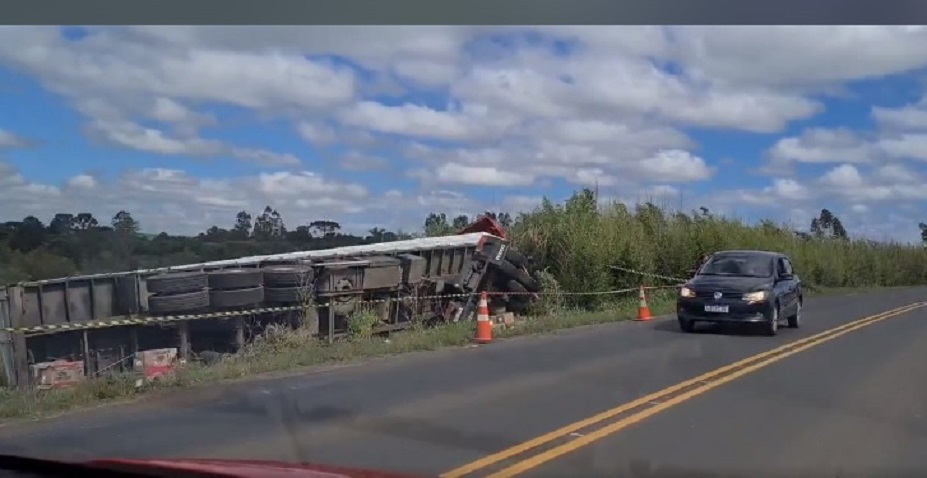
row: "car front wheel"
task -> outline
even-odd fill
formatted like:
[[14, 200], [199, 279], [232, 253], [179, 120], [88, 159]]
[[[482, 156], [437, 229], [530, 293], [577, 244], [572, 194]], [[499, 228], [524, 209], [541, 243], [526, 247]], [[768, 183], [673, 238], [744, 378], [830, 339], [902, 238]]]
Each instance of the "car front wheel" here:
[[769, 336], [773, 336], [777, 335], [780, 317], [779, 316], [779, 305], [777, 302], [773, 307], [770, 313], [769, 320], [764, 324], [765, 328], [765, 335]]
[[801, 324], [802, 304], [801, 300], [799, 300], [796, 306], [795, 314], [788, 318], [788, 324], [790, 328], [799, 328]]
[[679, 322], [680, 328], [683, 332], [688, 333], [692, 333], [695, 329], [695, 325], [694, 321], [685, 319], [679, 318]]

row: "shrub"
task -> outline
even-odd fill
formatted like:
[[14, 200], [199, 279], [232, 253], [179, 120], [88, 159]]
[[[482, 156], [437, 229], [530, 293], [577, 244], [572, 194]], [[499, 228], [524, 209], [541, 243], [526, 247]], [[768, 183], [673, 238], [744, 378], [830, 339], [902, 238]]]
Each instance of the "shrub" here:
[[[825, 287], [895, 286], [927, 284], [927, 251], [920, 246], [864, 240], [817, 238], [799, 234], [789, 227], [765, 221], [755, 225], [703, 212], [690, 214], [668, 213], [649, 203], [630, 208], [618, 202], [599, 208], [592, 192], [585, 190], [575, 194], [563, 204], [555, 204], [546, 199], [533, 212], [521, 215], [510, 231], [514, 242], [521, 251], [535, 257], [540, 267], [552, 273], [562, 291], [597, 291], [664, 283], [668, 282], [616, 271], [608, 266], [614, 265], [649, 273], [684, 278], [701, 252], [730, 249], [754, 249], [780, 251], [792, 257], [797, 272], [810, 286]], [[581, 296], [570, 299], [572, 306], [590, 307], [605, 297]]]

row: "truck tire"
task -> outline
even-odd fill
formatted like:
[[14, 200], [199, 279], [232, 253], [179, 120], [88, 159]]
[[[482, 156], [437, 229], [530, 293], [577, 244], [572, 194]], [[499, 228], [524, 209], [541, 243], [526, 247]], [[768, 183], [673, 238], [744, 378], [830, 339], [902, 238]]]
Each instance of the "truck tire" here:
[[263, 286], [263, 274], [261, 270], [256, 268], [233, 268], [231, 269], [224, 269], [211, 272], [208, 275], [208, 285], [210, 289], [230, 290], [233, 289], [248, 289]]
[[294, 304], [298, 303], [303, 299], [302, 288], [300, 287], [264, 287], [264, 301], [268, 303], [281, 304]]
[[309, 284], [313, 277], [313, 269], [311, 266], [302, 264], [294, 264], [292, 265], [282, 265], [265, 267], [261, 268], [263, 275], [264, 285], [275, 288], [287, 288], [292, 287], [305, 286]]
[[509, 311], [519, 314], [523, 313], [532, 305], [532, 298], [529, 292], [522, 284], [515, 280], [509, 280], [506, 285], [506, 291], [512, 293], [509, 297], [507, 307]]
[[541, 288], [537, 280], [535, 279], [524, 269], [519, 268], [507, 261], [503, 261], [497, 264], [499, 272], [511, 279], [518, 281], [524, 288], [530, 292], [539, 292]]
[[209, 294], [205, 288], [200, 291], [166, 295], [154, 295], [148, 298], [149, 309], [152, 313], [159, 314], [165, 314], [197, 311], [209, 307]]
[[505, 260], [512, 263], [516, 268], [520, 268], [529, 269], [531, 265], [531, 262], [529, 258], [521, 253], [509, 247], [506, 252], [505, 256]]
[[156, 275], [146, 278], [147, 291], [154, 294], [179, 294], [199, 291], [207, 287], [208, 283], [207, 278], [207, 274], [199, 271], [192, 272], [170, 272]]
[[220, 290], [214, 289], [209, 291], [209, 299], [211, 307], [222, 308], [256, 306], [264, 301], [264, 288], [260, 286], [256, 287], [228, 290]]

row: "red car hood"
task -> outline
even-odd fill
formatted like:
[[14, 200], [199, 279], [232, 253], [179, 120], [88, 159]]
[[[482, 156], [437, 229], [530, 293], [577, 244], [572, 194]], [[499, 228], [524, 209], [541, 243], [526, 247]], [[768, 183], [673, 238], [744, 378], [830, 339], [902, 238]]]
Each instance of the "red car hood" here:
[[170, 476], [170, 470], [197, 472], [239, 478], [413, 478], [413, 475], [379, 471], [310, 464], [302, 464], [249, 460], [189, 459], [168, 459], [134, 460], [107, 459], [88, 462], [87, 465], [111, 468], [145, 470], [164, 470], [166, 476]]

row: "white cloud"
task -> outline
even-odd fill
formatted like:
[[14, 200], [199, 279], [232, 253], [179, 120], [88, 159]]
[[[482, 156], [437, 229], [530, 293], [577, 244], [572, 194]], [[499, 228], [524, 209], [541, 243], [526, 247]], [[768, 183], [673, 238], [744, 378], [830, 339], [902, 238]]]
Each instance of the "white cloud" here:
[[855, 166], [849, 164], [845, 164], [836, 167], [827, 172], [820, 180], [824, 185], [836, 188], [857, 188], [864, 185], [864, 181], [858, 170]]
[[919, 27], [872, 26], [730, 26], [726, 27], [683, 27], [674, 30], [678, 49], [671, 56], [697, 71], [697, 76], [730, 84], [747, 85], [765, 85], [773, 87], [803, 87], [808, 88], [834, 85], [841, 82], [878, 77], [917, 69], [927, 65], [927, 51], [920, 47], [927, 41], [927, 29]]
[[[254, 176], [231, 178], [197, 178], [177, 169], [151, 168], [128, 172], [110, 181], [103, 181], [89, 174], [74, 175], [59, 186], [28, 181], [11, 165], [0, 163], [0, 199], [4, 204], [8, 217], [14, 218], [34, 215], [47, 222], [57, 211], [90, 211], [105, 222], [119, 209], [127, 209], [139, 220], [146, 231], [167, 231], [195, 234], [212, 225], [231, 228], [236, 212], [243, 209], [255, 214], [268, 205], [275, 207], [291, 227], [321, 218], [329, 218], [343, 222], [349, 228], [356, 223], [377, 222], [386, 227], [407, 227], [418, 224], [430, 208], [450, 205], [451, 201], [436, 202], [431, 194], [413, 198], [403, 194], [374, 194], [361, 184], [336, 180], [311, 171], [261, 173]], [[465, 198], [458, 205], [472, 214], [473, 209], [465, 209], [477, 203]]]
[[498, 135], [502, 130], [490, 128], [495, 119], [481, 115], [467, 115], [458, 113], [439, 111], [426, 107], [412, 104], [390, 107], [374, 101], [362, 101], [342, 113], [340, 118], [343, 123], [349, 126], [364, 128], [378, 132], [413, 137], [425, 137], [444, 140], [463, 141]]
[[[84, 132], [96, 143], [158, 155], [192, 158], [230, 158], [258, 165], [264, 172], [241, 178], [218, 170], [196, 179], [176, 159], [168, 169], [120, 163], [128, 172], [113, 181], [105, 175], [77, 175], [56, 187], [4, 168], [4, 182], [37, 202], [16, 201], [13, 211], [48, 210], [75, 204], [123, 205], [137, 209], [143, 223], [174, 229], [228, 222], [227, 211], [242, 207], [261, 208], [267, 202], [290, 214], [348, 215], [363, 223], [372, 211], [387, 211], [407, 222], [427, 208], [466, 209], [486, 202], [466, 195], [469, 186], [503, 188], [513, 206], [548, 193], [550, 184], [596, 185], [618, 191], [674, 196], [697, 182], [710, 180], [722, 160], [715, 149], [700, 150], [692, 128], [765, 134], [771, 137], [766, 174], [774, 173], [765, 187], [718, 190], [696, 199], [707, 205], [771, 207], [782, 201], [797, 217], [832, 201], [865, 219], [886, 201], [922, 202], [922, 162], [927, 160], [927, 103], [922, 101], [896, 108], [871, 105], [876, 131], [813, 127], [791, 137], [778, 137], [796, 120], [810, 120], [822, 111], [822, 95], [848, 94], [846, 82], [914, 71], [927, 66], [927, 29], [900, 27], [240, 27], [142, 27], [90, 28], [88, 37], [68, 41], [54, 28], [0, 27], [0, 66], [31, 76], [84, 117]], [[387, 184], [363, 185], [351, 176], [358, 171], [389, 171], [419, 180], [418, 191]], [[229, 132], [232, 126], [274, 132], [263, 144], [241, 144]], [[21, 137], [0, 128], [0, 150], [28, 145]], [[303, 138], [306, 150], [285, 150], [280, 131]]]
[[24, 139], [7, 130], [0, 129], [0, 150], [7, 149], [19, 148], [27, 146], [28, 142]]
[[97, 179], [90, 175], [86, 174], [79, 174], [68, 179], [66, 184], [70, 187], [76, 189], [91, 190], [97, 187], [98, 183]]
[[340, 159], [340, 165], [345, 169], [351, 171], [382, 171], [390, 168], [390, 160], [379, 156], [361, 153], [353, 151], [343, 155]]
[[646, 179], [661, 181], [691, 181], [707, 179], [711, 173], [704, 160], [686, 151], [678, 150], [666, 150], [658, 152], [655, 156], [642, 161], [634, 168], [645, 175]]
[[864, 163], [872, 161], [878, 153], [873, 146], [857, 136], [854, 132], [844, 129], [834, 129], [812, 128], [804, 131], [799, 137], [789, 137], [778, 140], [768, 153], [773, 161], [779, 163], [799, 162], [804, 163]]
[[922, 131], [927, 129], [927, 110], [922, 102], [915, 105], [909, 105], [899, 108], [874, 107], [872, 111], [873, 118], [881, 127], [893, 130], [912, 131]]
[[534, 182], [535, 176], [513, 172], [502, 171], [495, 167], [489, 166], [470, 166], [453, 163], [446, 163], [437, 168], [436, 175], [437, 180], [442, 182], [486, 186], [528, 186]]
[[313, 145], [322, 146], [328, 145], [334, 142], [337, 138], [336, 134], [332, 128], [324, 125], [313, 124], [308, 122], [301, 122], [297, 127], [298, 132], [302, 138]]

